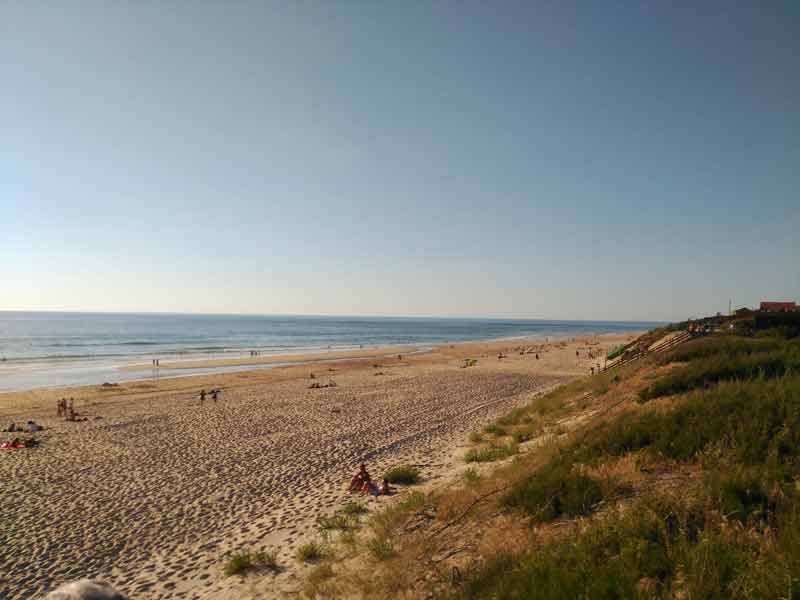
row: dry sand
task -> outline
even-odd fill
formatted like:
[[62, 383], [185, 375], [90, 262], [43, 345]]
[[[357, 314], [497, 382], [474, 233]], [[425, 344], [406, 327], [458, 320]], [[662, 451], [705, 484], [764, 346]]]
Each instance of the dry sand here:
[[[259, 370], [220, 375], [136, 382], [114, 386], [0, 394], [0, 425], [34, 419], [46, 426], [39, 448], [0, 452], [0, 473], [4, 500], [0, 506], [0, 598], [34, 598], [59, 584], [83, 577], [102, 577], [135, 599], [276, 597], [298, 588], [304, 572], [292, 558], [298, 545], [316, 537], [315, 520], [351, 499], [345, 487], [358, 462], [366, 461], [374, 477], [399, 464], [416, 464], [428, 480], [440, 477], [454, 466], [454, 451], [468, 433], [550, 387], [588, 372], [585, 348], [608, 349], [623, 338], [607, 336], [596, 341], [580, 340], [545, 345], [530, 341], [457, 344], [398, 360], [396, 356]], [[238, 549], [262, 549], [279, 548], [283, 573], [254, 579], [222, 578], [221, 568], [225, 554]], [[55, 398], [74, 395], [77, 411], [90, 420], [70, 424], [55, 418]], [[202, 388], [223, 387], [219, 401], [199, 403], [198, 392]], [[519, 352], [519, 346], [539, 348], [541, 360]], [[334, 380], [337, 387], [309, 389], [309, 383]], [[461, 368], [465, 357], [479, 358], [477, 367]], [[369, 504], [380, 506], [391, 498], [373, 498]], [[575, 356], [575, 348], [582, 348], [580, 361]], [[16, 437], [4, 432], [0, 440]]]

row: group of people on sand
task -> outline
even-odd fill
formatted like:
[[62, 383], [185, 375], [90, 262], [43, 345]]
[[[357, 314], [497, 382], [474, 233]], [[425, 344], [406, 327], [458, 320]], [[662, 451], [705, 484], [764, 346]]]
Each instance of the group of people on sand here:
[[40, 431], [44, 429], [44, 427], [32, 420], [28, 420], [25, 426], [20, 425], [16, 425], [13, 421], [7, 428], [2, 431], [6, 432], [24, 432], [35, 433]]
[[0, 443], [0, 450], [12, 450], [28, 448], [33, 448], [39, 445], [39, 441], [34, 438], [30, 437], [23, 440], [17, 437], [12, 440]]
[[57, 403], [57, 416], [64, 419], [68, 421], [76, 421], [76, 413], [74, 409], [74, 398], [69, 398], [69, 400], [66, 398], [60, 398]]
[[[22, 439], [16, 436], [13, 440], [0, 443], [0, 450], [13, 450], [27, 448], [33, 448], [39, 444], [38, 440], [32, 437]], [[25, 426], [17, 425], [13, 422], [2, 431], [6, 432], [23, 432], [36, 433], [44, 429], [41, 425], [30, 419]]]
[[385, 477], [380, 485], [376, 485], [372, 480], [368, 472], [365, 464], [361, 463], [359, 469], [351, 480], [349, 487], [349, 491], [355, 493], [360, 493], [363, 495], [391, 495], [394, 491]]
[[214, 402], [216, 402], [218, 398], [218, 394], [223, 390], [217, 389], [212, 389], [207, 393], [205, 389], [202, 389], [200, 393], [200, 399], [201, 405], [205, 400], [208, 394]]

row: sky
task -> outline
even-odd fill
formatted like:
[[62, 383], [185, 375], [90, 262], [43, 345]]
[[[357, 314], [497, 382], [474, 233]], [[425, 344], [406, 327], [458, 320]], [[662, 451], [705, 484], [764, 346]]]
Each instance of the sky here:
[[570, 319], [677, 320], [774, 299], [800, 299], [800, 6], [798, 2], [521, 2], [137, 2], [13, 1], [0, 2], [0, 309], [286, 314], [475, 316]]

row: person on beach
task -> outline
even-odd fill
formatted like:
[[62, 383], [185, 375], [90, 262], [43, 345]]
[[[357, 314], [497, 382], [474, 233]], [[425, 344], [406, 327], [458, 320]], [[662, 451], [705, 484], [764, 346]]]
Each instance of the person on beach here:
[[372, 481], [364, 463], [361, 463], [359, 470], [353, 477], [350, 483], [349, 487], [349, 491], [354, 492], [362, 490], [365, 483]]
[[388, 495], [392, 494], [394, 490], [391, 487], [388, 480], [384, 477], [378, 491], [380, 495]]
[[219, 389], [214, 389], [211, 393], [212, 400], [216, 403], [218, 396]]
[[202, 389], [200, 395], [200, 402], [201, 404], [205, 401], [206, 397], [206, 393], [205, 389]]
[[361, 495], [372, 495], [376, 496], [380, 494], [380, 489], [370, 480], [363, 483], [360, 491]]

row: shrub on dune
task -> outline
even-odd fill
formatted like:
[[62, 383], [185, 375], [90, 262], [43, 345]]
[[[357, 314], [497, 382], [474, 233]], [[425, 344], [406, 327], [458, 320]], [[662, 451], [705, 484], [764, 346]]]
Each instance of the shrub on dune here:
[[402, 484], [409, 485], [418, 483], [420, 479], [420, 473], [417, 468], [407, 465], [400, 465], [402, 466], [395, 467], [386, 472], [384, 476], [390, 483]]

